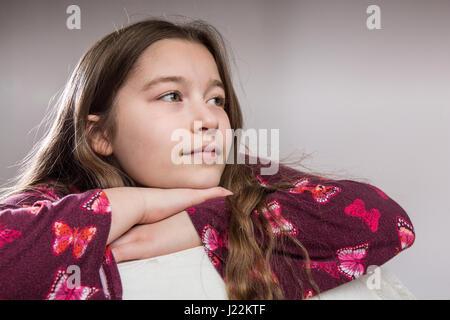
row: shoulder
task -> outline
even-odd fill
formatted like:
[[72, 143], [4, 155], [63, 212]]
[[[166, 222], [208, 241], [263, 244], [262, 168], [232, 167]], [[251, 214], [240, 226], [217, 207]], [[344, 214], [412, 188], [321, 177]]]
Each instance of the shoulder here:
[[30, 206], [36, 202], [42, 200], [46, 200], [46, 198], [34, 192], [21, 192], [23, 193], [16, 194], [9, 197], [0, 202], [0, 210], [7, 208], [11, 208], [24, 207]]
[[[297, 188], [289, 190], [293, 193], [304, 196], [299, 200], [302, 208], [310, 208], [308, 217], [315, 216], [320, 217], [320, 221], [326, 222], [331, 226], [357, 234], [361, 232], [366, 232], [385, 236], [385, 239], [391, 235], [395, 237], [402, 227], [407, 228], [410, 234], [414, 234], [414, 228], [411, 220], [405, 209], [382, 189], [370, 183], [347, 179], [349, 180], [325, 180], [320, 182], [300, 184]], [[412, 245], [413, 240], [408, 246]]]
[[265, 175], [261, 173], [262, 164], [259, 158], [257, 158], [256, 164], [250, 165], [251, 173], [260, 185], [265, 186], [270, 186], [282, 182], [292, 184], [293, 188], [286, 190], [290, 194], [295, 195], [295, 199], [322, 209], [326, 210], [333, 207], [333, 205], [338, 203], [345, 204], [356, 199], [363, 199], [370, 203], [379, 204], [381, 203], [393, 206], [399, 206], [388, 194], [379, 187], [367, 182], [360, 181], [349, 179], [333, 179], [315, 174], [307, 173], [285, 165], [279, 164], [275, 173], [270, 175]]
[[360, 207], [368, 210], [371, 208], [379, 208], [386, 212], [396, 213], [400, 215], [406, 215], [405, 211], [398, 202], [393, 199], [392, 196], [381, 188], [370, 183], [352, 180], [338, 180], [337, 183], [342, 187], [343, 193], [343, 199], [345, 199], [346, 208], [349, 206]]
[[0, 210], [8, 208], [25, 208], [38, 205], [41, 206], [44, 204], [52, 205], [56, 205], [60, 202], [63, 207], [70, 202], [81, 202], [91, 204], [95, 202], [108, 202], [106, 195], [101, 188], [92, 189], [82, 192], [72, 185], [65, 187], [64, 188], [50, 183], [41, 183], [30, 187], [18, 193], [7, 198], [0, 202]]
[[358, 210], [361, 212], [380, 210], [391, 213], [396, 213], [400, 215], [406, 214], [405, 210], [383, 190], [381, 188], [370, 183], [348, 179], [340, 180], [327, 179], [323, 180], [312, 179], [305, 177], [296, 179], [294, 182], [295, 187], [289, 190], [290, 193], [297, 194], [300, 200], [310, 204], [323, 211], [330, 210], [338, 210], [348, 212], [352, 210]]
[[[269, 195], [269, 200], [278, 201], [280, 206], [283, 205], [286, 209], [291, 208], [291, 212], [309, 212], [309, 215], [317, 215], [321, 218], [333, 219], [341, 217], [357, 217], [374, 221], [381, 215], [386, 219], [394, 221], [404, 221], [412, 226], [411, 220], [403, 207], [384, 191], [381, 188], [370, 183], [349, 179], [329, 179], [304, 173], [288, 167], [280, 167], [281, 175], [272, 177], [256, 175], [256, 177], [262, 185], [270, 186], [273, 183], [277, 183], [281, 179], [293, 185], [293, 187], [285, 190], [279, 190]], [[370, 226], [376, 230], [375, 224]], [[327, 211], [330, 214], [324, 215]]]

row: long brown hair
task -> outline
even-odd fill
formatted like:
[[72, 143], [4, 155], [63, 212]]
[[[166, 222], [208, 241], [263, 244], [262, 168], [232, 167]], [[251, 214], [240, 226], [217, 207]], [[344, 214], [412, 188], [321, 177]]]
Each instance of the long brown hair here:
[[[228, 54], [224, 40], [218, 30], [203, 20], [196, 20], [184, 23], [177, 23], [157, 18], [151, 18], [129, 25], [107, 35], [92, 46], [79, 61], [55, 104], [53, 111], [44, 119], [44, 123], [52, 123], [43, 137], [22, 161], [20, 173], [11, 182], [13, 186], [1, 188], [0, 201], [34, 188], [39, 184], [51, 180], [55, 187], [66, 193], [71, 193], [67, 186], [73, 185], [82, 192], [95, 188], [109, 188], [125, 186], [137, 186], [136, 182], [123, 170], [113, 155], [104, 156], [94, 152], [89, 142], [92, 133], [100, 129], [111, 142], [116, 134], [116, 127], [114, 101], [116, 94], [144, 50], [156, 41], [169, 38], [178, 38], [202, 44], [210, 51], [213, 56], [225, 87], [226, 99], [225, 110], [229, 118], [232, 130], [243, 128], [243, 119], [239, 102], [232, 85]], [[292, 187], [293, 177], [289, 176], [269, 186], [262, 186], [254, 177], [256, 166], [237, 163], [237, 155], [234, 151], [234, 161], [227, 163], [219, 185], [230, 190], [239, 197], [231, 196], [227, 197], [227, 203], [232, 212], [228, 237], [229, 254], [225, 269], [226, 286], [229, 299], [283, 299], [283, 293], [279, 285], [272, 276], [271, 262], [275, 239], [274, 235], [261, 231], [270, 229], [268, 219], [263, 215], [251, 215], [254, 209], [266, 207], [266, 195], [279, 189]], [[307, 268], [303, 270], [291, 265], [292, 275], [303, 289], [303, 285], [299, 278], [299, 272], [304, 272], [310, 288], [320, 293]], [[286, 236], [301, 248], [307, 266], [309, 262], [308, 251], [294, 236]], [[99, 119], [90, 130], [86, 130], [88, 113], [98, 115]], [[268, 237], [268, 245], [263, 249], [256, 239], [256, 233]], [[301, 173], [305, 176], [324, 178], [324, 174]], [[234, 146], [241, 145], [235, 136]], [[280, 167], [288, 164], [280, 162]], [[306, 157], [302, 157], [296, 164], [300, 162]]]

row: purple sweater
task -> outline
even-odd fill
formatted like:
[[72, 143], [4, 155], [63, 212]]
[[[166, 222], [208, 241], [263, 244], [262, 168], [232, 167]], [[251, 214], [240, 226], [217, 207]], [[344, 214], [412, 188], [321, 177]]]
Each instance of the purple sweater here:
[[[80, 192], [72, 187], [73, 194], [55, 194], [55, 190], [47, 185], [41, 187], [45, 195], [29, 192], [13, 196], [0, 203], [0, 299], [122, 299], [122, 288], [118, 268], [110, 249], [106, 244], [111, 224], [111, 208], [108, 198], [101, 188]], [[280, 167], [280, 171], [289, 174], [296, 187], [292, 189], [277, 191], [268, 195], [268, 203], [273, 213], [253, 211], [255, 215], [264, 214], [269, 218], [273, 233], [278, 237], [287, 232], [296, 237], [307, 249], [311, 260], [310, 269], [313, 278], [322, 292], [350, 281], [366, 273], [369, 265], [380, 266], [413, 244], [415, 237], [413, 226], [407, 214], [400, 205], [375, 186], [350, 180], [314, 180], [310, 177], [305, 177], [292, 168]], [[226, 206], [225, 197], [218, 197], [186, 209], [216, 270], [224, 278], [224, 266], [227, 260], [227, 233], [230, 211]], [[285, 240], [285, 247], [276, 246], [272, 267], [274, 279], [280, 284], [286, 299], [303, 299], [316, 294], [307, 284], [303, 271], [297, 274], [306, 286], [303, 290], [293, 281], [289, 265], [285, 261], [286, 256], [294, 268], [305, 269], [301, 250], [290, 242]], [[269, 185], [279, 180], [279, 174], [268, 176], [254, 174], [260, 183]]]

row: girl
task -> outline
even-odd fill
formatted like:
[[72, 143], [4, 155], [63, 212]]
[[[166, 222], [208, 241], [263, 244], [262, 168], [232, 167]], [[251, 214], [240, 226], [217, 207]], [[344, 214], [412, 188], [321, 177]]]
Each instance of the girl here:
[[[171, 157], [176, 143], [170, 138], [175, 129], [184, 129], [193, 138], [200, 137], [202, 147], [211, 141], [208, 132], [225, 133], [227, 129], [243, 128], [241, 109], [232, 85], [227, 53], [223, 39], [215, 28], [200, 20], [182, 25], [150, 18], [107, 35], [87, 51], [78, 63], [57, 104], [57, 112], [53, 125], [44, 139], [30, 154], [22, 173], [0, 199], [0, 299], [122, 299], [122, 288], [117, 263], [121, 261], [143, 259], [203, 245], [214, 266], [225, 281], [229, 299], [303, 299], [348, 282], [364, 274], [368, 265], [381, 265], [414, 243], [414, 231], [408, 215], [398, 204], [379, 189], [366, 183], [349, 180], [336, 180], [295, 170], [281, 163], [277, 175], [260, 175], [261, 162], [238, 164], [235, 145], [240, 145], [236, 136], [231, 145], [214, 141], [215, 153], [202, 153], [203, 157], [213, 156], [224, 160], [213, 164], [174, 164]], [[180, 152], [179, 157], [191, 157], [198, 146], [187, 146], [187, 154]], [[200, 129], [193, 125], [194, 121], [201, 121]]]

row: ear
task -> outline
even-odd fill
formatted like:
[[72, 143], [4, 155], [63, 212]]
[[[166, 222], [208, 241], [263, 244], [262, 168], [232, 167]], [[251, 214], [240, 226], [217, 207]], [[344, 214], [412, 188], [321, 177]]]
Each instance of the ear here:
[[90, 142], [91, 147], [95, 152], [105, 156], [109, 156], [113, 151], [112, 144], [108, 141], [100, 130], [96, 127], [96, 123], [99, 119], [99, 115], [88, 115], [88, 122], [86, 127], [86, 131], [88, 138], [89, 144]]

